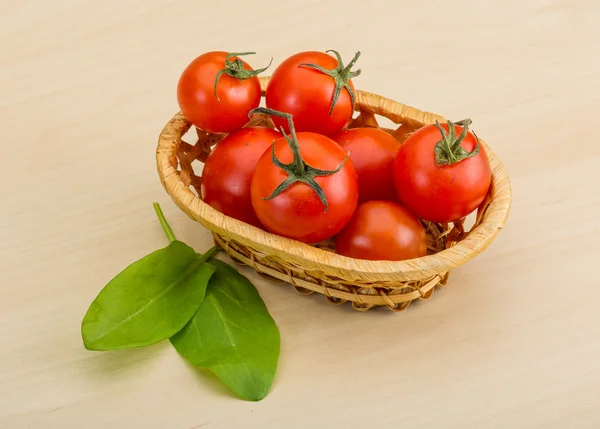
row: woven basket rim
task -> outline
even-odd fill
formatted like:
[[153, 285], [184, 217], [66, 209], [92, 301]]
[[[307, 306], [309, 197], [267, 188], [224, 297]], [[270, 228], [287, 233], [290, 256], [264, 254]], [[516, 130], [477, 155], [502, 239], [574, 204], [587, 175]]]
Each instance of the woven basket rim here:
[[[487, 153], [492, 169], [492, 184], [490, 201], [479, 225], [475, 226], [467, 236], [453, 246], [437, 253], [414, 259], [401, 261], [373, 261], [354, 259], [321, 249], [284, 237], [273, 234], [224, 215], [204, 202], [184, 184], [176, 169], [176, 154], [183, 136], [191, 125], [179, 111], [164, 127], [159, 137], [156, 155], [157, 169], [162, 184], [177, 206], [189, 216], [213, 232], [227, 235], [240, 242], [255, 249], [266, 256], [274, 253], [307, 270], [327, 273], [331, 270], [344, 273], [346, 277], [384, 279], [391, 275], [400, 280], [421, 279], [444, 273], [467, 262], [486, 249], [503, 227], [509, 215], [512, 198], [510, 179], [504, 166], [484, 140], [480, 140]], [[420, 110], [366, 91], [356, 90], [356, 109], [384, 116], [396, 123], [400, 123], [407, 118], [424, 125], [446, 120], [441, 116]], [[263, 93], [269, 78], [263, 76], [261, 83]]]

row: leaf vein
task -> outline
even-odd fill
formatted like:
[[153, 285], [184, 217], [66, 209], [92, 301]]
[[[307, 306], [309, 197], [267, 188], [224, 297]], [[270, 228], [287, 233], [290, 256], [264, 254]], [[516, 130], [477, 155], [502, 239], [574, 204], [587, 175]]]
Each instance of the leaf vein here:
[[90, 342], [92, 344], [114, 331], [140, 314], [148, 308], [160, 300], [164, 296], [170, 292], [176, 285], [180, 283], [192, 274], [204, 261], [197, 260], [187, 268], [183, 275], [172, 282], [162, 291], [133, 313], [114, 325]]

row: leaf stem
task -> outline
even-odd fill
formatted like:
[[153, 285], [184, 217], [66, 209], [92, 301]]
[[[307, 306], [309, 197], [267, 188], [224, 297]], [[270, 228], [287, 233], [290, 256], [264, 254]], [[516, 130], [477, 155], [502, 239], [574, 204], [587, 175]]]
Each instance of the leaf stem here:
[[176, 240], [176, 238], [172, 230], [165, 217], [159, 204], [160, 203], [154, 202], [153, 205], [158, 218], [161, 225], [165, 234], [169, 241], [171, 243]]
[[203, 264], [205, 262], [213, 256], [219, 249], [215, 246], [213, 246], [203, 254], [199, 254], [199, 262], [200, 260]]

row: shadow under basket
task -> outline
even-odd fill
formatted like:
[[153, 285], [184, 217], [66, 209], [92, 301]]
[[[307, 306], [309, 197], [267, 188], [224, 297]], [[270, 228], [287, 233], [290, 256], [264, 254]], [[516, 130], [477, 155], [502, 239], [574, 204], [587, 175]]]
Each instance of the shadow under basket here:
[[[201, 176], [196, 173], [214, 146], [225, 135], [209, 134], [197, 129], [193, 134], [190, 123], [179, 112], [169, 121], [160, 134], [157, 151], [157, 166], [160, 179], [166, 191], [181, 210], [212, 232], [216, 243], [226, 251], [234, 261], [249, 265], [264, 277], [282, 283], [289, 283], [301, 294], [321, 293], [330, 303], [340, 304], [350, 301], [353, 308], [362, 311], [379, 306], [385, 306], [393, 311], [403, 311], [413, 300], [430, 298], [436, 286], [445, 286], [451, 269], [464, 264], [486, 249], [506, 222], [511, 204], [511, 190], [510, 181], [503, 165], [484, 141], [480, 139], [490, 160], [492, 171], [492, 183], [486, 199], [469, 219], [449, 224], [422, 222], [427, 231], [428, 256], [402, 261], [372, 261], [352, 259], [334, 253], [331, 243], [321, 243], [313, 246], [273, 234], [224, 215], [203, 202], [200, 196]], [[416, 109], [374, 94], [356, 90], [356, 115], [348, 127], [377, 127], [389, 133], [401, 142], [411, 133], [424, 125], [445, 121], [443, 117]], [[256, 115], [246, 126], [274, 126], [266, 115]], [[392, 129], [379, 127], [376, 116], [385, 117], [395, 125]], [[182, 137], [194, 134], [195, 145], [185, 142]], [[261, 78], [263, 93], [269, 78]]]

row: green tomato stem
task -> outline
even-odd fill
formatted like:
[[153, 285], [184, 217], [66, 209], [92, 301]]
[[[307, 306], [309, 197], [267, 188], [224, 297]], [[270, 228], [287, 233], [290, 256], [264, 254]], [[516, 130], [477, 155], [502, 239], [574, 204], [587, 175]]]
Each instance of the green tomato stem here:
[[153, 205], [158, 218], [161, 225], [165, 234], [169, 241], [171, 243], [176, 240], [176, 238], [173, 232], [164, 215], [160, 206], [157, 202], [154, 202]]
[[354, 91], [350, 85], [350, 80], [355, 77], [359, 76], [361, 74], [361, 70], [351, 71], [351, 69], [361, 55], [360, 51], [357, 52], [351, 61], [347, 66], [344, 66], [343, 61], [339, 53], [334, 50], [328, 50], [326, 53], [332, 52], [335, 56], [338, 62], [337, 67], [330, 69], [326, 69], [318, 65], [310, 63], [303, 63], [298, 66], [301, 67], [306, 67], [314, 69], [329, 76], [334, 79], [335, 86], [329, 113], [330, 117], [332, 114], [335, 106], [340, 96], [342, 89], [346, 89], [350, 95], [352, 108], [353, 112], [355, 107], [355, 95]]
[[273, 164], [288, 174], [288, 177], [276, 187], [269, 197], [263, 199], [269, 200], [278, 196], [286, 190], [293, 184], [297, 182], [304, 183], [314, 190], [324, 207], [324, 212], [328, 211], [328, 202], [324, 191], [320, 185], [316, 182], [315, 177], [333, 175], [340, 171], [348, 158], [348, 154], [336, 169], [332, 170], [323, 170], [315, 168], [307, 164], [303, 159], [301, 154], [298, 140], [293, 122], [293, 118], [291, 114], [263, 107], [259, 107], [249, 111], [249, 117], [256, 113], [261, 113], [281, 117], [287, 120], [290, 130], [290, 136], [286, 135], [282, 126], [280, 130], [293, 154], [293, 161], [288, 164], [282, 162], [275, 156], [275, 145], [271, 145], [271, 156]]
[[[477, 143], [476, 147], [469, 153], [461, 147], [461, 143], [466, 137], [472, 122], [469, 118], [454, 123], [447, 120], [448, 128], [447, 132], [443, 129], [437, 120], [435, 124], [441, 135], [441, 140], [437, 142], [434, 149], [436, 164], [439, 166], [455, 164], [463, 160], [477, 155], [480, 150], [480, 142], [476, 135]], [[461, 134], [457, 137], [456, 135], [455, 124], [463, 127]]]
[[267, 66], [256, 70], [248, 70], [244, 68], [244, 65], [241, 59], [237, 58], [230, 62], [231, 58], [248, 55], [254, 55], [256, 52], [244, 52], [242, 53], [231, 53], [226, 56], [225, 61], [225, 68], [219, 71], [216, 76], [213, 88], [214, 94], [218, 101], [220, 100], [217, 94], [217, 87], [219, 80], [223, 74], [225, 74], [241, 81], [255, 76], [267, 70], [273, 62], [273, 57]]

